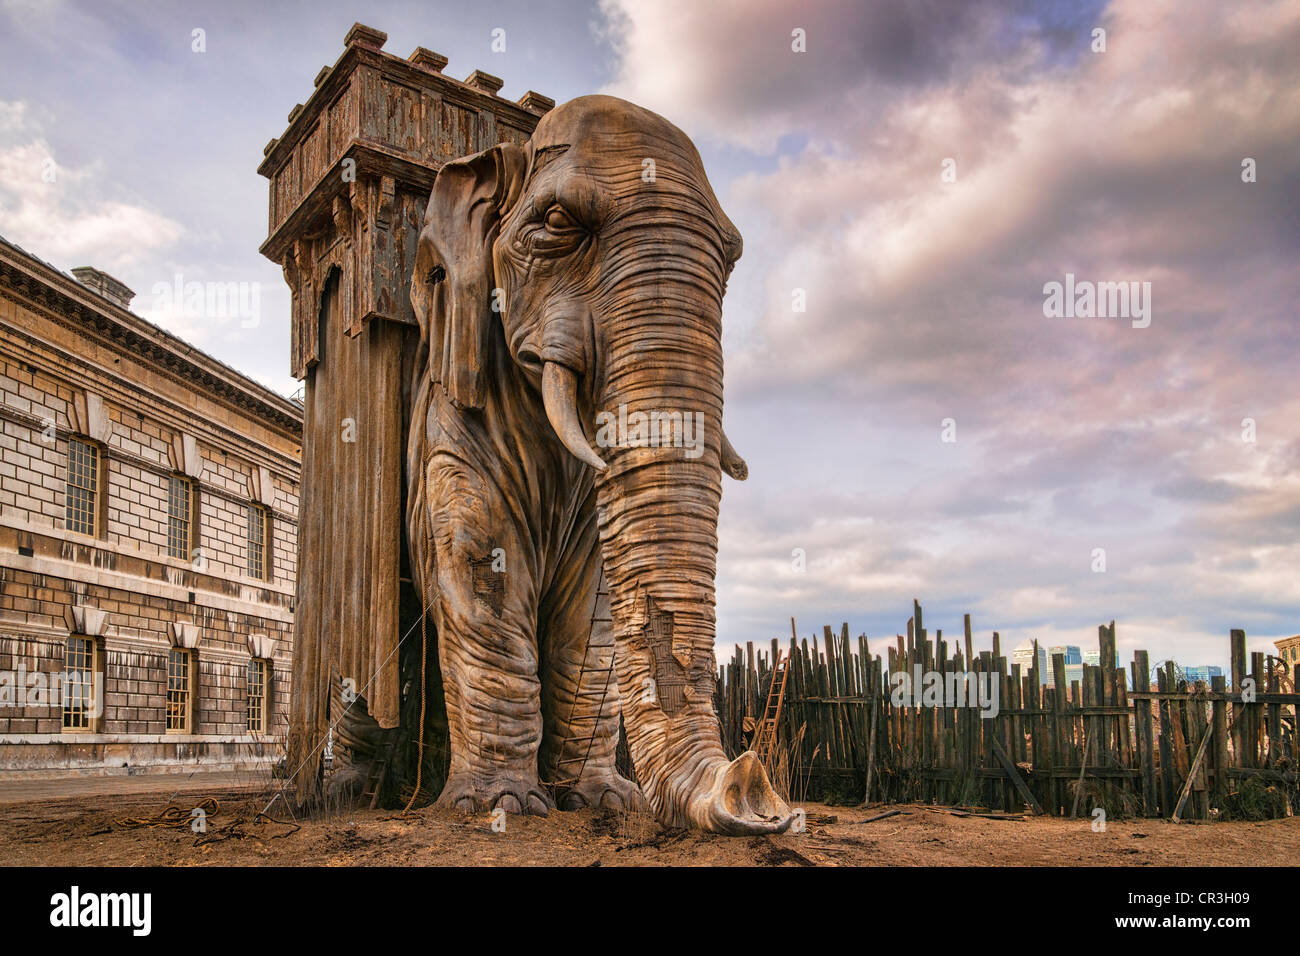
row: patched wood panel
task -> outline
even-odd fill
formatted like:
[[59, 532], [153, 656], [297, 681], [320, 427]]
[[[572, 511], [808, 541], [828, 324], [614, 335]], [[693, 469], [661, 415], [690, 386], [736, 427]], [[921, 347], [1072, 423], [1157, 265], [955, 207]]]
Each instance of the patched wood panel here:
[[425, 90], [421, 95], [421, 137], [419, 143], [422, 161], [427, 164], [436, 166], [440, 160], [438, 147], [440, 124], [442, 117], [442, 99], [437, 93]]
[[445, 101], [441, 103], [437, 141], [438, 156], [443, 159], [457, 158], [474, 152], [478, 119], [478, 113]]
[[294, 152], [286, 163], [275, 175], [273, 183], [274, 204], [279, 222], [287, 217], [296, 204], [299, 193], [297, 174], [298, 153]]
[[528, 131], [503, 123], [498, 119], [495, 130], [497, 141], [522, 145], [527, 142], [531, 135]]
[[384, 118], [381, 135], [387, 145], [413, 156], [419, 156], [421, 106], [419, 90], [392, 82], [384, 84], [382, 106]]
[[335, 99], [329, 109], [330, 142], [337, 158], [351, 141], [359, 135], [357, 100], [358, 94], [355, 86], [349, 85], [340, 96]]
[[420, 228], [425, 202], [423, 195], [397, 193], [393, 200], [391, 226], [384, 228], [377, 227], [373, 235], [372, 254], [369, 259], [369, 283], [363, 285], [373, 292], [373, 298], [357, 311], [359, 321], [356, 331], [360, 331], [361, 321], [376, 317], [414, 325], [415, 319], [410, 303], [410, 291]]
[[320, 122], [305, 139], [302, 155], [303, 159], [302, 177], [305, 184], [314, 184], [325, 173], [329, 160], [328, 125]]

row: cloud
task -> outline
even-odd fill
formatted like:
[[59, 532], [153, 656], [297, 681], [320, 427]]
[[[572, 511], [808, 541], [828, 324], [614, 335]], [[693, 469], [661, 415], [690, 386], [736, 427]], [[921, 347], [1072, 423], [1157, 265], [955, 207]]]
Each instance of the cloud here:
[[[827, 140], [848, 131], [855, 138], [870, 127], [902, 90], [965, 82], [991, 52], [1025, 66], [1028, 56], [1048, 56], [1073, 39], [1061, 31], [1077, 14], [1052, 12], [1025, 19], [1038, 6], [1025, 0], [1007, 3], [996, 0], [890, 0], [868, 4], [845, 1], [798, 5], [781, 0], [754, 0], [744, 3], [699, 4], [686, 0], [650, 5], [628, 0], [602, 0], [601, 7], [608, 24], [605, 34], [617, 54], [619, 69], [605, 90], [664, 113], [696, 137], [725, 140], [770, 153], [783, 137], [804, 134]], [[802, 31], [806, 52], [794, 52], [796, 29]], [[1032, 50], [1019, 41], [1027, 31], [1034, 37]], [[1080, 12], [1095, 8], [1097, 3], [1080, 3]]]
[[[969, 609], [994, 626], [1087, 634], [1114, 616], [1182, 653], [1223, 657], [1226, 627], [1246, 625], [1274, 635], [1300, 630], [1295, 546], [1300, 510], [1300, 400], [1293, 384], [1300, 348], [1294, 329], [1300, 243], [1300, 2], [1277, 0], [1244, 10], [1215, 3], [1115, 0], [1108, 4], [837, 4], [643, 5], [604, 3], [621, 33], [613, 92], [647, 104], [746, 169], [718, 191], [747, 248], [732, 280], [726, 317], [729, 432], [759, 441], [744, 448], [762, 501], [749, 489], [724, 498], [719, 609], [723, 640], [776, 632], [789, 614], [845, 615], [866, 631], [904, 615], [912, 596], [939, 601], [938, 617]], [[1092, 281], [1151, 282], [1151, 327], [1135, 330], [1127, 319], [1045, 319], [1042, 287], [1069, 274]], [[809, 550], [804, 579], [785, 569], [795, 546]], [[807, 29], [808, 54], [790, 52], [790, 29]], [[1254, 443], [1242, 439], [1244, 417], [1268, 423]], [[940, 442], [940, 421], [956, 419], [957, 444]], [[1106, 52], [1091, 51], [1093, 27], [1106, 29]], [[1107, 572], [1091, 570], [1095, 547], [1107, 549]], [[1244, 159], [1255, 160], [1258, 182], [1242, 182]], [[808, 491], [821, 484], [841, 491], [833, 500]], [[941, 179], [945, 159], [955, 161], [956, 182]], [[807, 311], [792, 308], [796, 288], [806, 294]]]
[[26, 103], [0, 101], [0, 234], [42, 258], [53, 261], [61, 267], [88, 264], [111, 271], [135, 264], [157, 250], [171, 246], [181, 238], [184, 230], [178, 222], [149, 208], [144, 202], [123, 193], [94, 162], [81, 166], [61, 166], [38, 124], [31, 119]]

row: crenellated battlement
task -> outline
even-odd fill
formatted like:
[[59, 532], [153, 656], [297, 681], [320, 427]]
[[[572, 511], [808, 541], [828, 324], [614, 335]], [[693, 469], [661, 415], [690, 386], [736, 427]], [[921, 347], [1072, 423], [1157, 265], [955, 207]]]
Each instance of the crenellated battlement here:
[[348, 333], [354, 335], [373, 317], [410, 325], [409, 282], [420, 218], [438, 169], [447, 161], [505, 142], [524, 143], [554, 100], [530, 90], [516, 103], [498, 95], [504, 81], [477, 68], [462, 82], [442, 74], [448, 58], [421, 46], [404, 59], [382, 51], [388, 35], [356, 23], [345, 37], [346, 48], [334, 65], [320, 69], [309, 97], [289, 110], [287, 130], [267, 144], [258, 172], [270, 181], [268, 236], [260, 251], [283, 268], [294, 296], [291, 371], [300, 379], [319, 360], [318, 323], [319, 298], [332, 268], [342, 271], [342, 307]]

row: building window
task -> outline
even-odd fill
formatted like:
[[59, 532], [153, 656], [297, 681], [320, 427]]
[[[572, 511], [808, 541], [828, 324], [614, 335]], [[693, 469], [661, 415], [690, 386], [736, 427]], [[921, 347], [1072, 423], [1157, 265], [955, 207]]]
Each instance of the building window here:
[[268, 714], [267, 710], [268, 686], [271, 669], [269, 662], [261, 658], [252, 658], [249, 662], [247, 673], [248, 710], [247, 728], [250, 733], [261, 734], [266, 732]]
[[69, 441], [65, 523], [67, 530], [92, 536], [96, 535], [97, 498], [100, 468], [100, 449], [95, 445], [72, 437]]
[[171, 475], [169, 481], [168, 504], [168, 542], [167, 549], [169, 556], [189, 560], [193, 546], [192, 531], [194, 526], [193, 485], [190, 479], [179, 475]]
[[96, 698], [95, 676], [101, 669], [97, 643], [94, 638], [78, 635], [71, 635], [67, 638], [63, 690], [63, 730], [74, 732], [97, 732], [101, 712], [100, 703]]
[[262, 580], [271, 580], [271, 526], [269, 509], [257, 504], [250, 504], [248, 510], [248, 572], [250, 576]]
[[194, 653], [189, 649], [172, 647], [169, 652], [166, 712], [166, 731], [170, 733], [191, 733], [193, 708], [194, 676]]

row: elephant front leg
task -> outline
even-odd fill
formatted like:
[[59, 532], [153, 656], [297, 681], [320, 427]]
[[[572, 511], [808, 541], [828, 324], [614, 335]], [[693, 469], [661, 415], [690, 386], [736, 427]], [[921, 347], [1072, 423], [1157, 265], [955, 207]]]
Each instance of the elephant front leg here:
[[451, 754], [448, 778], [437, 805], [475, 812], [486, 812], [499, 807], [510, 813], [548, 814], [552, 802], [538, 782], [537, 761], [542, 725], [534, 644], [517, 631], [501, 627], [488, 631], [483, 620], [465, 620], [464, 615], [444, 613], [439, 629], [439, 651], [447, 710]]
[[594, 507], [557, 574], [550, 599], [543, 605], [542, 664], [545, 732], [542, 756], [543, 777], [553, 786], [561, 809], [570, 810], [586, 806], [649, 809], [637, 785], [618, 774], [615, 766], [619, 721], [619, 692], [613, 666], [615, 648], [607, 594], [599, 594], [600, 562]]
[[491, 508], [481, 481], [445, 470], [428, 486], [441, 492], [443, 505], [432, 512], [436, 555], [438, 653], [443, 678], [451, 754], [448, 778], [437, 805], [484, 813], [498, 807], [510, 813], [546, 815], [553, 803], [538, 782], [537, 764], [542, 728], [535, 620], [535, 592], [524, 550], [514, 535], [487, 520], [487, 514], [504, 514], [504, 508]]

